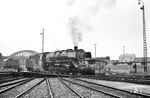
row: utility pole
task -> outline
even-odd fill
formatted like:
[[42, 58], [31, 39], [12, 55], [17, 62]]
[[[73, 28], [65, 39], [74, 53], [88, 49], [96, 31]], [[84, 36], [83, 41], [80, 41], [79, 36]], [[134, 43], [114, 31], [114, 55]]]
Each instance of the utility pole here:
[[145, 13], [144, 2], [142, 0], [138, 0], [138, 3], [139, 5], [142, 4], [142, 7], [139, 8], [142, 10], [143, 18], [143, 55], [144, 57], [143, 56], [144, 62], [144, 72], [147, 72], [147, 48], [146, 35], [146, 31], [145, 18]]
[[125, 55], [125, 46], [123, 46], [123, 55]]
[[42, 54], [44, 51], [44, 27], [42, 33], [40, 33], [42, 36]]
[[95, 59], [96, 57], [96, 45], [98, 44], [94, 44], [95, 48]]

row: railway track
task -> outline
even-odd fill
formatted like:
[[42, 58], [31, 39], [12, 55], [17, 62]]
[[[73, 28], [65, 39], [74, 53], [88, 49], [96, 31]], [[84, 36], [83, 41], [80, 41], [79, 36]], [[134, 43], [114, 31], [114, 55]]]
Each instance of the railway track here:
[[48, 78], [46, 78], [46, 81], [48, 93], [49, 98], [54, 98], [52, 91], [52, 88], [50, 82]]
[[27, 98], [25, 97], [30, 98], [60, 98], [60, 97], [63, 98], [86, 98], [84, 97], [78, 93], [73, 89], [66, 85], [62, 80], [55, 78], [41, 78], [37, 80], [39, 81], [34, 81], [38, 78], [25, 78], [20, 80], [7, 83], [4, 83], [0, 85], [0, 98]]
[[[101, 97], [101, 98], [105, 97], [106, 98], [150, 98], [150, 96], [149, 94], [129, 92], [129, 91], [122, 90], [115, 88], [90, 82], [86, 80], [82, 80], [78, 78], [57, 77], [52, 76], [54, 77], [50, 77], [38, 78], [39, 77], [34, 78], [29, 77], [25, 78], [19, 77], [15, 79], [14, 77], [10, 78], [2, 78], [5, 80], [9, 79], [8, 80], [1, 83], [0, 84], [0, 98], [61, 98], [96, 98], [94, 97], [98, 98]], [[33, 76], [32, 74], [31, 76]], [[37, 74], [36, 76], [38, 76]]]
[[0, 84], [3, 83], [4, 83], [17, 80], [22, 79], [22, 77], [8, 77], [0, 79]]
[[86, 80], [74, 79], [62, 79], [62, 80], [72, 84], [78, 85], [84, 87], [98, 92], [101, 93], [105, 94], [106, 96], [118, 98], [149, 98], [150, 96], [146, 94], [142, 94], [130, 92], [128, 91], [115, 88], [103, 85], [97, 84], [92, 82], [84, 81]]
[[41, 84], [45, 79], [44, 77], [43, 79], [34, 84], [30, 87], [25, 90], [17, 95], [17, 96], [14, 97], [16, 98], [20, 98], [24, 96], [28, 93], [32, 91], [30, 90], [32, 90], [37, 86]]
[[5, 79], [15, 78], [13, 76], [9, 76], [7, 77], [0, 77], [0, 81], [7, 80]]
[[26, 79], [22, 79], [17, 81], [6, 83], [1, 84], [0, 87], [0, 98], [21, 98], [19, 97], [23, 96], [32, 89], [36, 86], [38, 85], [46, 79], [42, 79], [28, 78], [24, 78]]
[[4, 94], [5, 95], [7, 95], [3, 93], [6, 93], [15, 88], [28, 82], [34, 79], [35, 78], [27, 78], [25, 79], [21, 79], [17, 81], [9, 82], [4, 83], [0, 85], [0, 96]]
[[0, 84], [0, 89], [3, 87], [8, 87], [6, 86], [14, 85], [18, 83], [22, 83], [21, 82], [29, 80], [31, 78], [22, 78], [22, 79], [11, 81], [4, 83]]
[[101, 74], [103, 75], [100, 75], [96, 76], [98, 75], [94, 76], [80, 76], [83, 78], [93, 79], [100, 80], [114, 81], [123, 82], [131, 83], [142, 84], [150, 85], [150, 76], [148, 75], [105, 75]]
[[0, 84], [0, 98], [54, 98], [51, 90], [52, 88], [51, 89], [51, 84], [49, 80], [51, 78], [23, 78], [23, 79], [12, 81]]
[[49, 98], [86, 98], [84, 97], [77, 92], [72, 88], [67, 85], [59, 78], [49, 78], [48, 80], [50, 84], [51, 94], [52, 97]]
[[77, 96], [80, 98], [86, 98], [84, 96], [79, 93], [71, 87], [64, 82], [63, 81], [62, 79], [58, 78], [61, 82], [62, 83], [70, 90]]

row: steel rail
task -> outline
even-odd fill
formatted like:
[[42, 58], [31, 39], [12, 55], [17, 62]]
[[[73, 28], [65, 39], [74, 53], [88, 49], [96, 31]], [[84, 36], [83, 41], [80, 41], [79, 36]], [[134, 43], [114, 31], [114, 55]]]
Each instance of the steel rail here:
[[1, 84], [0, 83], [0, 88], [3, 87], [15, 84], [25, 81], [30, 78], [23, 78], [25, 79], [20, 79], [20, 80], [9, 83], [9, 82]]
[[70, 87], [64, 82], [63, 81], [59, 76], [58, 79], [59, 81], [60, 79], [61, 83], [62, 83], [73, 92], [78, 96], [81, 98], [86, 98], [80, 94], [74, 90], [74, 89]]
[[88, 81], [80, 79], [75, 78], [77, 79], [74, 80], [83, 81], [84, 82], [93, 84], [99, 86], [103, 86], [104, 87], [113, 89], [124, 92], [136, 95], [136, 96], [149, 97], [150, 97], [150, 93], [149, 95], [145, 93], [138, 93], [130, 92], [129, 90], [125, 90], [114, 87], [100, 84], [95, 83]]
[[19, 83], [10, 87], [0, 90], [0, 94], [1, 94], [16, 87], [20, 85], [22, 85], [36, 78], [30, 78], [32, 79], [27, 79], [27, 80]]
[[111, 97], [119, 98], [123, 98], [121, 96], [115, 95], [111, 93], [109, 93], [105, 91], [98, 89], [96, 89], [96, 88], [85, 85], [79, 83], [73, 82], [69, 80], [65, 79], [61, 79], [63, 80], [73, 84], [79, 85], [79, 86], [87, 88], [92, 90], [95, 91], [102, 93]]
[[117, 76], [107, 76], [97, 77], [93, 77], [95, 76], [91, 77], [90, 76], [88, 77], [81, 77], [84, 78], [90, 79], [101, 80], [112, 81], [119, 82], [132, 83], [137, 84], [141, 84], [150, 85], [150, 79], [148, 79], [144, 78], [144, 79], [141, 77], [137, 78], [135, 77], [131, 77]]
[[22, 77], [17, 78], [19, 77], [15, 78], [9, 78], [11, 79], [7, 78], [9, 79], [0, 80], [0, 84], [1, 83], [12, 81], [21, 79]]
[[46, 78], [43, 79], [37, 83], [33, 85], [29, 88], [28, 88], [16, 96], [15, 98], [20, 98], [21, 97], [32, 90], [34, 88], [42, 83]]
[[104, 85], [91, 82], [84, 80], [78, 79], [74, 79], [76, 80], [84, 82], [91, 84], [93, 84], [97, 86], [101, 86], [109, 89], [113, 89], [119, 91], [124, 92], [130, 95], [141, 97], [145, 97], [148, 98], [146, 97], [150, 98], [150, 95], [142, 93], [137, 93], [131, 92], [127, 90], [120, 89], [113, 87]]
[[0, 80], [6, 80], [4, 79], [15, 78], [12, 76], [8, 76], [6, 77], [5, 75], [4, 77], [0, 77]]
[[55, 98], [54, 97], [52, 93], [52, 90], [50, 82], [47, 77], [46, 80], [46, 81], [48, 88], [49, 93], [48, 91], [49, 95], [49, 97], [51, 98]]

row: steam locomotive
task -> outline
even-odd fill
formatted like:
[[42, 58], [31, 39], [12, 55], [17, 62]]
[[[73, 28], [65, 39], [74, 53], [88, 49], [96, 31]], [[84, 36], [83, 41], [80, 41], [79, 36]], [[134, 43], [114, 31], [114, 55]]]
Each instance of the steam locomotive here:
[[78, 47], [76, 46], [74, 46], [74, 49], [61, 50], [59, 51], [51, 52], [39, 53], [35, 55], [31, 56], [30, 57], [26, 62], [26, 67], [28, 70], [29, 71], [47, 71], [51, 73], [63, 74], [76, 73], [80, 73], [81, 69], [82, 69], [88, 66], [86, 59], [87, 58], [91, 58], [91, 52], [86, 52], [82, 49], [78, 49]]

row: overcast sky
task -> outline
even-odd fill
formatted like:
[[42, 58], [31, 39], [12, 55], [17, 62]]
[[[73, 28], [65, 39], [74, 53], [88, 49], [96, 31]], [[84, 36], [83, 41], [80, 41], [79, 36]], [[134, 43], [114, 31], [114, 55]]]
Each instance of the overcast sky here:
[[[119, 55], [123, 53], [123, 46], [125, 46], [125, 52], [130, 54], [134, 54], [138, 57], [143, 56], [143, 38], [142, 12], [140, 9], [140, 5], [138, 5], [138, 0], [0, 0], [0, 51], [4, 56], [9, 55], [17, 51], [26, 50], [33, 50], [41, 53], [42, 42], [42, 38], [41, 34], [43, 27], [45, 31], [45, 46], [44, 50], [47, 51], [61, 50], [64, 49], [73, 48], [74, 45], [78, 45], [79, 48], [83, 48], [86, 51], [91, 51], [94, 58], [94, 44], [97, 44], [96, 48], [97, 50], [97, 56], [101, 57], [104, 56], [110, 56], [111, 59], [118, 59]], [[143, 0], [145, 4], [146, 14], [146, 25], [148, 56], [150, 56], [150, 10], [150, 0]]]

